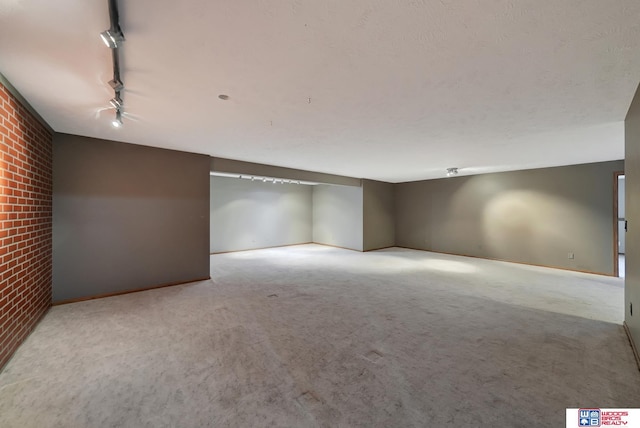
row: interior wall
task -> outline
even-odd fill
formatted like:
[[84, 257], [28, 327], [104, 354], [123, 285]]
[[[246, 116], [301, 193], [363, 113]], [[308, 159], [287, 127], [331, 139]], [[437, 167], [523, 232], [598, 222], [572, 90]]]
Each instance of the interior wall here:
[[640, 86], [633, 99], [625, 121], [625, 169], [626, 201], [626, 216], [628, 223], [626, 242], [625, 293], [625, 321], [636, 347], [640, 347]]
[[363, 251], [363, 187], [321, 185], [313, 186], [313, 242], [321, 244], [336, 246], [359, 251]]
[[53, 209], [53, 296], [54, 302], [152, 287], [209, 278], [209, 157], [207, 156], [57, 133], [54, 138]]
[[363, 247], [364, 251], [390, 247], [395, 245], [395, 205], [394, 184], [371, 180], [362, 180], [363, 198]]
[[0, 77], [0, 370], [5, 365], [18, 347], [33, 329], [51, 305], [52, 265], [51, 255], [52, 235], [52, 135], [46, 126], [33, 115], [27, 105], [4, 79]]
[[[613, 275], [613, 173], [624, 169], [623, 160], [570, 166], [467, 176], [396, 184], [396, 242], [398, 246], [556, 267]], [[575, 258], [569, 258], [569, 253], [573, 253]]]
[[212, 176], [210, 180], [211, 184], [210, 211], [210, 252], [214, 253], [308, 243], [312, 241], [312, 186], [292, 184], [277, 184], [234, 178]]
[[[625, 183], [626, 181], [624, 176], [620, 176], [618, 180], [618, 218], [623, 220], [626, 216], [625, 207]], [[619, 254], [624, 254], [626, 250], [626, 236], [624, 228], [624, 221], [618, 220], [618, 248]]]

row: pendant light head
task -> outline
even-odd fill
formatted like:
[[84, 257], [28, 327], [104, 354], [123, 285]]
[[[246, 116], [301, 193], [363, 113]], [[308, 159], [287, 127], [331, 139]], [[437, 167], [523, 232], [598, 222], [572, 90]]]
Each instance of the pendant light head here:
[[117, 96], [112, 99], [109, 102], [113, 108], [114, 108], [117, 110], [122, 109], [123, 105], [123, 103], [122, 99], [118, 96]]
[[118, 128], [122, 127], [123, 123], [122, 118], [122, 113], [120, 109], [117, 109], [116, 111], [116, 115], [113, 121], [112, 120], [112, 125], [114, 128]]
[[110, 29], [111, 30], [106, 30], [101, 33], [100, 34], [102, 40], [108, 48], [114, 49], [120, 47], [122, 43], [125, 39], [123, 34], [119, 31], [115, 31]]
[[124, 88], [124, 86], [121, 80], [113, 78], [110, 82], [109, 80], [109, 84], [113, 89], [114, 91], [119, 92], [123, 90]]

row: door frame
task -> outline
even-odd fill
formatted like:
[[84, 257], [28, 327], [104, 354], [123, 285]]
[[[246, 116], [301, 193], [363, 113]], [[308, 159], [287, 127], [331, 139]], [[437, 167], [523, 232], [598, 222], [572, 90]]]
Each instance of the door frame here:
[[619, 253], [618, 246], [619, 236], [618, 229], [619, 209], [618, 205], [619, 190], [618, 188], [619, 178], [621, 175], [625, 175], [625, 171], [617, 171], [613, 173], [613, 254], [614, 276], [619, 278]]

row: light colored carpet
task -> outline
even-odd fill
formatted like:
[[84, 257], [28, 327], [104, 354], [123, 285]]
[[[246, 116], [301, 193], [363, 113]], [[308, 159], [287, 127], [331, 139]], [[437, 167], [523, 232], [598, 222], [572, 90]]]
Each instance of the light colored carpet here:
[[426, 427], [564, 427], [565, 407], [631, 407], [640, 404], [640, 375], [622, 327], [623, 283], [621, 279], [400, 249], [363, 253], [312, 245], [211, 256], [213, 280], [52, 308], [0, 376], [0, 427]]

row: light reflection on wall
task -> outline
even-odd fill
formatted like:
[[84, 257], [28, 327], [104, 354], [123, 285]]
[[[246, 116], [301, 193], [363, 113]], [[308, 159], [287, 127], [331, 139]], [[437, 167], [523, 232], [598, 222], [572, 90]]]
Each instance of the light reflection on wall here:
[[[610, 177], [606, 170], [613, 167], [605, 164], [599, 164], [544, 170], [511, 172], [436, 180], [424, 184], [425, 191], [429, 196], [423, 219], [430, 227], [426, 228], [425, 249], [450, 253], [600, 272], [606, 272], [612, 238], [611, 216], [612, 209], [606, 193], [611, 188]], [[569, 258], [569, 253], [574, 253], [576, 258]]]
[[[577, 242], [588, 228], [592, 215], [589, 211], [567, 199], [545, 193], [528, 190], [508, 190], [495, 195], [484, 205], [482, 222], [483, 240], [484, 244], [494, 257], [503, 259], [522, 260], [530, 263], [551, 264], [559, 257], [566, 257], [570, 250], [576, 251], [581, 247]], [[560, 220], [575, 219], [570, 223]]]

